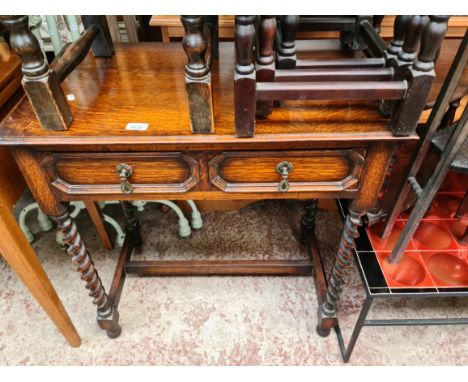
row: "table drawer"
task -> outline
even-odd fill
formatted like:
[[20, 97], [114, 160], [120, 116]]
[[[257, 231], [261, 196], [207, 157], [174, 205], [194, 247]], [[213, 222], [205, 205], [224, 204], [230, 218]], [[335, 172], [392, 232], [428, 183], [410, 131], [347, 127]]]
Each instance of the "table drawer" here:
[[218, 188], [226, 192], [287, 192], [355, 190], [364, 162], [365, 149], [349, 149], [345, 150], [279, 151], [257, 152], [222, 152], [215, 156], [209, 163], [209, 168], [211, 183]]
[[158, 153], [93, 153], [52, 153], [45, 158], [44, 165], [53, 181], [53, 185], [62, 191], [71, 194], [135, 194], [158, 193], [182, 193], [188, 191], [199, 183], [199, 172], [198, 163], [191, 157], [180, 152]]

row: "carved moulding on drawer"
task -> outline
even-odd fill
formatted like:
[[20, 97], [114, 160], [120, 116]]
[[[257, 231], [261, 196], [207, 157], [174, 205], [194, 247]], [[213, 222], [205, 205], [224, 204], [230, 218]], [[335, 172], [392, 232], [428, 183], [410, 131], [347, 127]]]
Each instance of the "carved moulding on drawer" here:
[[132, 173], [127, 179], [132, 189], [131, 194], [168, 193], [184, 193], [195, 187], [199, 182], [199, 170], [198, 163], [191, 157], [180, 152], [140, 153], [105, 153], [84, 152], [80, 153], [51, 153], [46, 156], [42, 163], [46, 169], [52, 181], [52, 185], [62, 192], [69, 194], [111, 194], [124, 195], [121, 189], [121, 180], [116, 170], [116, 165], [125, 164], [131, 167]]
[[[365, 149], [354, 149], [338, 150], [281, 151], [251, 152], [222, 152], [215, 156], [209, 163], [209, 171], [211, 183], [224, 192], [305, 192], [315, 191], [319, 192], [342, 191], [357, 191], [357, 184], [364, 163]], [[288, 176], [289, 188], [285, 191], [279, 190], [279, 184], [283, 178], [276, 169], [277, 164], [286, 161], [293, 166]]]

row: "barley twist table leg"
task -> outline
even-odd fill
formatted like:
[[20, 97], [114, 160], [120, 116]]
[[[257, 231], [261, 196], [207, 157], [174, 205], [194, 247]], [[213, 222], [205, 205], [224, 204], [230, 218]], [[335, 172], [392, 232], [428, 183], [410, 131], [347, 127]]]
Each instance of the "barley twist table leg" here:
[[336, 325], [336, 317], [337, 303], [344, 284], [344, 273], [349, 266], [352, 260], [352, 253], [355, 246], [354, 240], [359, 236], [358, 229], [362, 222], [362, 218], [363, 214], [358, 214], [350, 210], [346, 218], [342, 233], [341, 240], [329, 280], [327, 290], [323, 302], [318, 311], [318, 320], [317, 331], [319, 335], [324, 336], [329, 335], [331, 328]]
[[305, 208], [305, 213], [301, 221], [301, 236], [300, 234], [301, 241], [304, 245], [306, 242], [306, 235], [310, 234], [314, 230], [315, 226], [315, 222], [318, 203], [318, 199], [311, 199], [307, 204]]
[[91, 257], [73, 219], [68, 211], [61, 215], [52, 217], [58, 224], [58, 229], [63, 235], [64, 242], [67, 246], [67, 253], [71, 256], [72, 262], [77, 266], [77, 271], [81, 273], [81, 279], [86, 282], [86, 288], [90, 291], [89, 295], [93, 298], [93, 302], [97, 307], [97, 320], [100, 327], [105, 330], [110, 338], [115, 338], [119, 336], [121, 332], [121, 328], [118, 323], [119, 317], [117, 309], [111, 304], [102, 284], [101, 280], [95, 268]]
[[127, 235], [129, 235], [132, 241], [132, 246], [137, 247], [142, 244], [142, 240], [140, 230], [140, 225], [138, 220], [136, 216], [135, 209], [133, 205], [130, 201], [122, 201], [120, 202], [124, 217], [124, 227]]

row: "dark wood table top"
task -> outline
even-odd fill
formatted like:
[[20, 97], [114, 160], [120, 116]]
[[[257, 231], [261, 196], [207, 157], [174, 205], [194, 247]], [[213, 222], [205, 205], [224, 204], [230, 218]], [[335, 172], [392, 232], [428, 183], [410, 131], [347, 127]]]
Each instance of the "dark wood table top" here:
[[[139, 144], [175, 144], [182, 141], [189, 143], [239, 143], [260, 144], [274, 140], [311, 141], [396, 140], [388, 128], [388, 119], [382, 117], [374, 103], [335, 101], [289, 101], [276, 108], [268, 118], [257, 121], [255, 138], [235, 138], [233, 97], [234, 47], [230, 42], [220, 44], [220, 59], [214, 62], [212, 69], [212, 79], [215, 125], [215, 134], [201, 135], [191, 133], [184, 79], [184, 68], [186, 57], [180, 43], [158, 43], [116, 44], [116, 56], [109, 59], [95, 58], [90, 54], [62, 84], [65, 94], [74, 96], [74, 100], [69, 102], [73, 117], [72, 125], [68, 131], [46, 131], [41, 128], [27, 99], [23, 98], [14, 111], [7, 116], [0, 127], [0, 145], [10, 145]], [[438, 87], [447, 70], [460, 40], [448, 40], [444, 44], [438, 63]], [[146, 131], [126, 131], [126, 125], [133, 122], [150, 124]], [[316, 57], [324, 54], [320, 52], [314, 52]], [[299, 50], [305, 45], [299, 43]]]

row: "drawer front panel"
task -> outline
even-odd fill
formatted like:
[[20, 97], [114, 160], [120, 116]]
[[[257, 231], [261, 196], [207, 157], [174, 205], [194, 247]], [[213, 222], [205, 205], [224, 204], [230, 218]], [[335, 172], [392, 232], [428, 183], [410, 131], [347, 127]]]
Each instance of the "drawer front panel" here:
[[[289, 192], [312, 191], [332, 191], [351, 190], [355, 189], [363, 166], [365, 149], [352, 149], [350, 150], [324, 150], [302, 151], [257, 152], [224, 152], [217, 155], [210, 161], [209, 166], [211, 183], [225, 192]], [[281, 185], [283, 178], [286, 182]], [[284, 166], [288, 167], [284, 171]]]
[[117, 166], [123, 164], [132, 172], [124, 178], [131, 187], [126, 193], [173, 193], [186, 192], [194, 187], [199, 182], [199, 171], [197, 162], [189, 156], [176, 152], [174, 153], [140, 153], [136, 154], [128, 153], [55, 153], [51, 154], [45, 158], [44, 163], [53, 181], [54, 186], [67, 193], [77, 193], [86, 194], [90, 193], [119, 194], [124, 193], [122, 189], [122, 180], [117, 170]]

